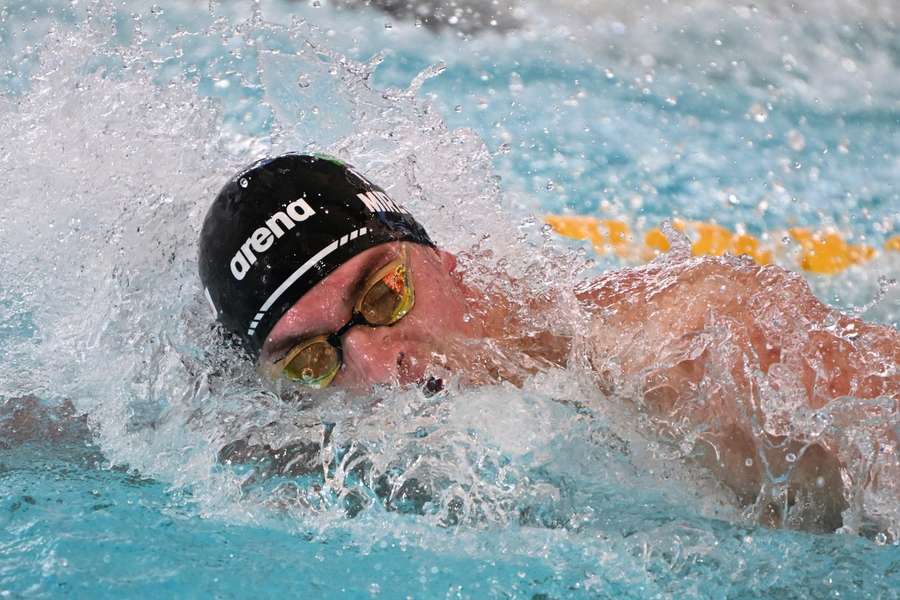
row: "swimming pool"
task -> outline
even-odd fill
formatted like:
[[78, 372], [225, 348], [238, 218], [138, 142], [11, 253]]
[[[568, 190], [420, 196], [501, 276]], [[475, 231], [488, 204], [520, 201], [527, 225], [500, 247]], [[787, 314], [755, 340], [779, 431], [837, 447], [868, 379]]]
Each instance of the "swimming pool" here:
[[[0, 594], [12, 597], [210, 596], [615, 598], [895, 597], [900, 581], [900, 547], [888, 532], [851, 519], [844, 535], [764, 529], [745, 521], [727, 494], [629, 422], [629, 415], [591, 405], [596, 393], [579, 373], [549, 371], [520, 389], [498, 386], [429, 398], [414, 390], [358, 398], [329, 395], [298, 405], [277, 399], [217, 345], [196, 277], [196, 234], [207, 203], [232, 171], [260, 154], [290, 149], [327, 151], [351, 160], [417, 212], [442, 246], [475, 255], [526, 278], [553, 261], [552, 277], [571, 278], [622, 263], [622, 259], [552, 235], [541, 216], [568, 212], [620, 219], [640, 230], [672, 215], [742, 229], [781, 248], [785, 265], [798, 244], [782, 232], [791, 226], [835, 227], [847, 238], [879, 248], [896, 232], [900, 200], [900, 51], [896, 9], [833, 1], [786, 8], [777, 3], [728, 7], [711, 1], [634, 8], [627, 3], [524, 4], [505, 20], [480, 32], [438, 31], [372, 10], [349, 10], [325, 1], [231, 5], [90, 2], [11, 5], [0, 10], [0, 156], [3, 186], [0, 363], [1, 432]], [[899, 254], [881, 250], [873, 259], [829, 277], [807, 275], [822, 299], [875, 320], [900, 326]], [[329, 449], [320, 475], [292, 475], [285, 463], [304, 458], [304, 444]], [[241, 441], [290, 450], [258, 462], [222, 460]], [[880, 499], [898, 514], [900, 501], [889, 494]], [[367, 469], [353, 468], [363, 447]]]

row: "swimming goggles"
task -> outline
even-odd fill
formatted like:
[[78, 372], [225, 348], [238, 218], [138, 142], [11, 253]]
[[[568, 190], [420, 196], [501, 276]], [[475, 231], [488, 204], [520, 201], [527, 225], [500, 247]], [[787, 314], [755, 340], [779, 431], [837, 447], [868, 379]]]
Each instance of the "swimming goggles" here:
[[281, 359], [275, 363], [275, 373], [306, 386], [319, 389], [327, 387], [337, 375], [343, 363], [341, 338], [355, 325], [366, 325], [371, 327], [390, 326], [402, 319], [414, 306], [414, 291], [410, 277], [405, 247], [401, 246], [401, 256], [378, 270], [367, 280], [362, 292], [356, 303], [350, 320], [335, 332], [316, 336], [299, 342]]

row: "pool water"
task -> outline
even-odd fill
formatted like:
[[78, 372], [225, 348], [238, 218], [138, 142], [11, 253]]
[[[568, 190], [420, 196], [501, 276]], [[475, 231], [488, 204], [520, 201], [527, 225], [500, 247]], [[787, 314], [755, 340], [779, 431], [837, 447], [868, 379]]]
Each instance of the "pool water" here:
[[893, 327], [900, 327], [900, 253], [881, 250], [900, 220], [900, 41], [897, 8], [847, 2], [726, 4], [722, 3], [524, 2], [478, 32], [449, 26], [436, 32], [416, 21], [331, 2], [194, 3], [82, 2], [12, 3], [0, 9], [0, 161], [3, 187], [0, 304], [0, 595], [7, 597], [173, 597], [746, 598], [895, 598], [900, 587], [900, 497], [881, 495], [887, 523], [852, 514], [836, 535], [755, 526], [722, 488], [633, 423], [634, 414], [596, 406], [596, 393], [585, 374], [551, 369], [518, 388], [500, 385], [427, 396], [418, 390], [378, 391], [363, 399], [332, 392], [296, 403], [279, 399], [218, 344], [196, 275], [196, 236], [208, 202], [232, 172], [260, 155], [288, 150], [324, 151], [350, 160], [415, 212], [442, 246], [535, 281], [574, 280], [629, 261], [554, 235], [541, 219], [548, 214], [579, 214], [621, 220], [642, 231], [670, 217], [716, 223], [752, 234], [780, 249], [778, 260], [791, 267], [798, 243], [784, 233], [789, 227], [834, 228], [851, 241], [880, 248], [875, 258], [831, 276], [805, 275], [823, 301]]

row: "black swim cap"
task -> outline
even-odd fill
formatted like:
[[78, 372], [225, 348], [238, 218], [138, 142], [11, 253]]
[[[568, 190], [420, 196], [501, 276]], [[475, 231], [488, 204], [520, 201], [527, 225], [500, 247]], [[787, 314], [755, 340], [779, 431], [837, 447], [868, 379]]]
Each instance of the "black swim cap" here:
[[367, 249], [386, 242], [405, 240], [433, 246], [424, 228], [402, 207], [391, 200], [383, 190], [366, 179], [350, 166], [329, 157], [288, 154], [258, 161], [231, 179], [220, 192], [207, 213], [202, 228], [199, 246], [199, 269], [206, 296], [220, 322], [239, 339], [254, 357], [258, 356], [267, 335], [285, 312], [309, 290], [347, 260]]

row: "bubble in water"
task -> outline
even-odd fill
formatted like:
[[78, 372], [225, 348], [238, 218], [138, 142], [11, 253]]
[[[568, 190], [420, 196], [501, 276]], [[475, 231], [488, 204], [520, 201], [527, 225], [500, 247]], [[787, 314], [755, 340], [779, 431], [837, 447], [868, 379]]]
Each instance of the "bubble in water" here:
[[792, 453], [788, 453], [785, 457], [785, 459], [788, 463], [792, 463], [796, 462], [797, 458], [796, 454]]
[[876, 544], [881, 545], [885, 545], [887, 542], [887, 536], [884, 532], [880, 532], [875, 536], [875, 540]]
[[462, 105], [456, 105], [454, 108], [454, 112], [459, 113], [461, 113], [463, 109]]
[[507, 154], [509, 153], [511, 149], [511, 145], [508, 143], [502, 143], [498, 148], [498, 152], [502, 154]]
[[384, 25], [384, 29], [387, 30], [391, 30], [393, 26], [392, 27], [392, 23], [388, 22], [385, 22]]
[[306, 74], [301, 74], [297, 80], [297, 85], [302, 88], [307, 88], [311, 85], [311, 81], [310, 77]]
[[319, 0], [312, 0], [312, 4], [311, 2], [312, 7], [317, 8], [321, 6], [321, 1]]
[[240, 187], [245, 188], [247, 188], [249, 184], [248, 180], [245, 178], [241, 178], [239, 182]]
[[548, 191], [553, 191], [555, 188], [555, 182], [552, 180], [548, 179], [545, 185], [545, 189]]
[[744, 462], [744, 465], [749, 468], [753, 466], [754, 462], [752, 458], [746, 458]]

